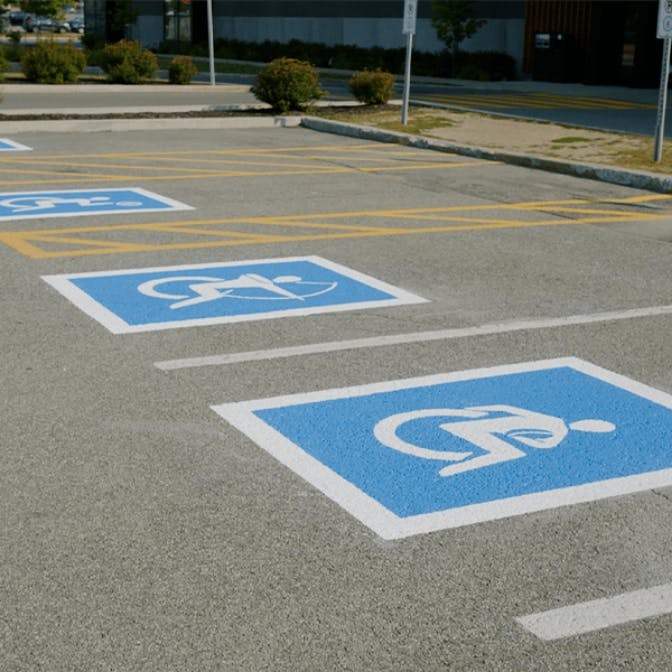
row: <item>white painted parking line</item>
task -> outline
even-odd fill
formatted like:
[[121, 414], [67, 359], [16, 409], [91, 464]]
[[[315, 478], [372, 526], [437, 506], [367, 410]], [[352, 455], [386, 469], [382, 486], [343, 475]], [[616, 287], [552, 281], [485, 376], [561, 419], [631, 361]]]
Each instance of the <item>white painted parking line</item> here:
[[161, 361], [155, 362], [155, 366], [164, 371], [241, 363], [364, 348], [368, 348], [434, 341], [513, 332], [518, 331], [542, 329], [656, 316], [672, 314], [672, 305], [662, 305], [637, 309], [573, 315], [562, 317], [488, 324], [472, 327], [408, 333], [339, 341], [335, 341], [280, 348]]
[[542, 640], [550, 641], [587, 633], [643, 619], [672, 613], [672, 584], [664, 584], [651, 588], [634, 591], [607, 598], [594, 600], [524, 616], [515, 619], [521, 626]]

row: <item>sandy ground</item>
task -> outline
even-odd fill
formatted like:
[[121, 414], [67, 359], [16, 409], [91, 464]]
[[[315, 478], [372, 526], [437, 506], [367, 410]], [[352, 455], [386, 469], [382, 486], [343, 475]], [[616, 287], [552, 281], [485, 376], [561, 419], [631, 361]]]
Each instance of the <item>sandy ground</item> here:
[[659, 162], [653, 162], [654, 138], [650, 137], [603, 132], [551, 123], [511, 119], [468, 112], [411, 107], [406, 127], [401, 125], [399, 109], [385, 106], [375, 109], [360, 108], [350, 111], [341, 111], [334, 117], [347, 122], [374, 126], [397, 131], [414, 133], [447, 141], [456, 144], [556, 158], [574, 162], [608, 165], [657, 173], [672, 173], [672, 141], [667, 140], [663, 149], [663, 159]]
[[584, 129], [570, 128], [550, 123], [528, 122], [466, 114], [462, 114], [451, 117], [452, 125], [431, 129], [425, 134], [460, 144], [481, 146], [491, 148], [504, 149], [529, 154], [549, 156], [590, 163], [613, 163], [615, 155], [636, 152], [652, 145], [652, 141], [635, 136], [606, 133]]

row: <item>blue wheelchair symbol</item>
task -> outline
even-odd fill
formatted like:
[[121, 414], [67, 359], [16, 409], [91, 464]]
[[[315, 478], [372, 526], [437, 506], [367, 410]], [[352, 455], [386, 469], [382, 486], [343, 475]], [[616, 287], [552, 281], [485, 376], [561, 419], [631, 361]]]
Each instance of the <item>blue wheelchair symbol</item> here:
[[[374, 426], [374, 434], [380, 443], [398, 451], [424, 459], [443, 461], [451, 463], [438, 471], [441, 476], [445, 477], [525, 457], [524, 447], [547, 450], [558, 447], [571, 431], [606, 433], [615, 431], [614, 423], [597, 419], [587, 419], [566, 423], [563, 419], [546, 414], [506, 405], [495, 405], [457, 409], [426, 409], [391, 415]], [[463, 452], [430, 449], [410, 443], [400, 438], [399, 431], [405, 424], [428, 417], [443, 421], [438, 425], [440, 429], [471, 445], [473, 449]]]
[[43, 278], [83, 310], [114, 333], [126, 333], [178, 327], [219, 324], [253, 320], [424, 302], [424, 299], [381, 281], [317, 256], [195, 265], [49, 276]]
[[672, 485], [672, 396], [576, 358], [561, 358], [272, 398], [215, 406], [214, 410], [276, 458], [311, 483], [384, 538], [396, 538]]
[[[224, 299], [233, 299], [254, 301], [285, 300], [294, 300], [303, 301], [334, 290], [338, 285], [337, 281], [323, 282], [307, 281], [296, 275], [282, 275], [272, 278], [256, 273], [245, 273], [229, 279], [207, 276], [176, 276], [154, 279], [139, 285], [138, 291], [145, 296], [169, 300], [169, 308], [173, 310]], [[170, 293], [165, 286], [180, 285], [186, 293]]]
[[146, 212], [169, 210], [188, 210], [192, 207], [174, 200], [139, 188], [80, 190], [7, 193], [0, 193], [0, 220], [38, 218], [119, 213]]

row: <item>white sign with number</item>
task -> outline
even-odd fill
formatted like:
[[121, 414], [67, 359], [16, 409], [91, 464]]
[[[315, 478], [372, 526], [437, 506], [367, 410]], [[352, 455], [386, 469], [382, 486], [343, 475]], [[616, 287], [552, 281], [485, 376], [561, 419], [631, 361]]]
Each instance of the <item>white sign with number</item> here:
[[402, 34], [414, 34], [416, 27], [417, 5], [417, 0], [404, 0], [404, 12]]
[[672, 38], [672, 0], [659, 0], [659, 8], [657, 30], [657, 38], [666, 39]]

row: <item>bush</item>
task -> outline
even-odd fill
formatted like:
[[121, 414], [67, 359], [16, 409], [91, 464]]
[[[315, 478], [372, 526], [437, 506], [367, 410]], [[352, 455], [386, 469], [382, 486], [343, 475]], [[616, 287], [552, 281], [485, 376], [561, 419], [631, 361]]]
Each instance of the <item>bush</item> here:
[[107, 76], [108, 81], [115, 83], [130, 84], [137, 84], [142, 81], [151, 79], [158, 68], [158, 61], [156, 55], [152, 52], [143, 48], [139, 42], [123, 39], [116, 43], [105, 46], [103, 50], [101, 66]]
[[487, 51], [478, 51], [468, 53], [468, 63], [473, 64], [485, 71], [490, 81], [511, 81], [517, 78], [515, 59], [510, 55], [503, 52]]
[[457, 68], [453, 75], [454, 79], [461, 79], [475, 81], [490, 81], [490, 78], [487, 72], [481, 67], [474, 63], [471, 63]]
[[5, 80], [5, 74], [8, 69], [9, 64], [4, 47], [0, 46], [0, 82]]
[[392, 96], [395, 79], [392, 74], [378, 70], [372, 72], [367, 70], [363, 70], [353, 74], [349, 82], [349, 89], [353, 96], [360, 102], [366, 104], [384, 104], [388, 102]]
[[62, 44], [49, 40], [39, 42], [33, 47], [26, 50], [21, 57], [21, 68], [27, 80], [32, 82], [52, 84], [60, 84], [76, 81], [87, 65], [85, 54], [70, 43]]
[[105, 45], [105, 40], [103, 36], [97, 33], [93, 32], [86, 32], [80, 37], [83, 47], [88, 51], [98, 51], [103, 49]]
[[319, 77], [315, 69], [310, 63], [291, 58], [282, 57], [272, 61], [256, 75], [256, 83], [251, 90], [256, 98], [271, 105], [274, 111], [282, 113], [292, 110], [303, 110], [311, 101], [321, 98], [324, 94], [319, 83]]
[[174, 57], [169, 65], [168, 74], [170, 83], [184, 85], [189, 84], [198, 72], [198, 68], [193, 62], [190, 56], [180, 55]]

